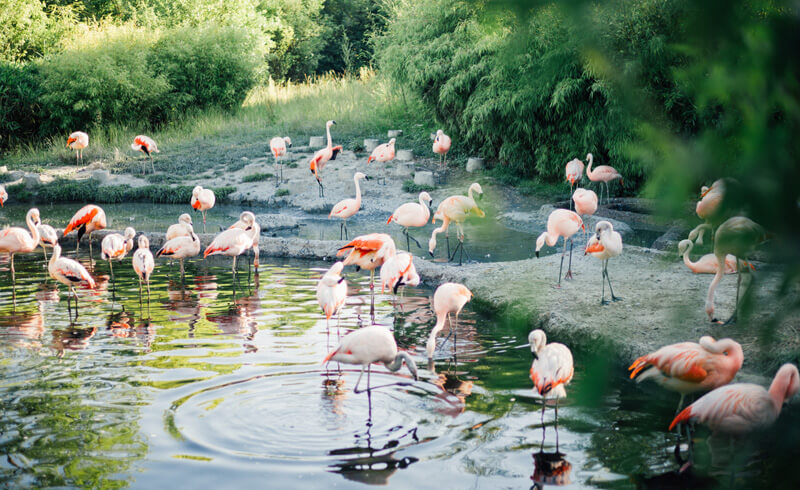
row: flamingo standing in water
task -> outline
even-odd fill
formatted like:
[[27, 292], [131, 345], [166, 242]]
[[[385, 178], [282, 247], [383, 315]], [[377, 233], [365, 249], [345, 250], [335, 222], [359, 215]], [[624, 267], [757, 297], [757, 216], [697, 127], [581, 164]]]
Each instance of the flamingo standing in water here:
[[[326, 317], [326, 327], [329, 331], [329, 320], [334, 315], [340, 315], [341, 309], [347, 298], [347, 284], [342, 273], [344, 265], [340, 260], [334, 264], [323, 276], [318, 282], [316, 290], [316, 298], [322, 310]], [[339, 323], [339, 318], [337, 318], [337, 328]]]
[[6, 190], [2, 184], [0, 184], [0, 207], [4, 207], [4, 202], [8, 200], [8, 194]]
[[368, 180], [367, 176], [361, 172], [356, 172], [353, 179], [355, 184], [356, 191], [356, 195], [355, 199], [345, 199], [338, 202], [332, 209], [329, 214], [329, 218], [335, 217], [343, 220], [340, 226], [340, 241], [342, 238], [342, 231], [344, 231], [344, 239], [348, 239], [347, 230], [347, 220], [358, 212], [361, 206], [361, 192], [359, 182], [360, 179]]
[[38, 224], [37, 227], [40, 237], [39, 244], [42, 248], [44, 257], [46, 263], [48, 259], [46, 252], [46, 247], [53, 247], [57, 243], [58, 237], [55, 229], [51, 226], [47, 224]]
[[163, 256], [179, 260], [182, 281], [184, 278], [184, 259], [197, 256], [200, 252], [201, 246], [199, 238], [193, 231], [190, 223], [189, 226], [189, 236], [183, 235], [176, 236], [166, 241], [162, 248], [157, 251], [156, 257]]
[[446, 160], [446, 156], [449, 151], [452, 142], [450, 137], [443, 132], [440, 128], [436, 133], [432, 147], [432, 151], [436, 154], [440, 155], [440, 167], [444, 167], [446, 169], [447, 165]]
[[715, 389], [702, 397], [679, 413], [668, 427], [671, 431], [678, 423], [695, 422], [706, 424], [714, 432], [739, 435], [765, 429], [772, 425], [779, 416], [783, 403], [795, 396], [800, 390], [800, 377], [797, 367], [791, 364], [784, 364], [778, 371], [768, 391], [759, 385], [746, 383], [729, 384]]
[[204, 258], [210, 255], [222, 254], [233, 258], [232, 265], [233, 276], [235, 285], [236, 273], [236, 261], [237, 257], [252, 248], [255, 237], [256, 229], [252, 226], [247, 229], [235, 228], [230, 228], [218, 234], [204, 252]]
[[[279, 157], [285, 156], [287, 152], [287, 147], [292, 147], [292, 142], [289, 136], [285, 137], [275, 137], [270, 140], [270, 148], [275, 160], [275, 164], [278, 165], [279, 161]], [[278, 185], [283, 182], [283, 176], [282, 172], [283, 168], [282, 161], [280, 161], [280, 175], [276, 176]]]
[[140, 308], [142, 304], [142, 284], [146, 284], [147, 292], [148, 316], [150, 309], [150, 280], [154, 267], [154, 259], [149, 247], [149, 239], [144, 235], [140, 235], [138, 239], [138, 247], [133, 256], [132, 262], [132, 266], [139, 279]]
[[399, 286], [416, 286], [420, 284], [420, 279], [413, 262], [413, 256], [409, 253], [401, 252], [386, 260], [380, 269], [381, 289], [382, 294], [388, 287], [396, 297]]
[[[705, 304], [705, 310], [711, 322], [720, 323], [714, 316], [715, 307], [714, 303], [715, 291], [725, 272], [725, 261], [729, 253], [735, 255], [737, 264], [736, 270], [743, 271], [738, 261], [746, 259], [748, 254], [758, 245], [766, 239], [766, 234], [762, 227], [746, 217], [737, 216], [727, 220], [718, 227], [714, 239], [714, 254], [717, 259], [718, 267], [714, 277], [709, 287]], [[736, 304], [733, 315], [724, 323], [728, 324], [736, 321], [739, 303], [739, 295], [742, 278], [741, 272], [737, 279]]]
[[170, 225], [166, 233], [165, 238], [166, 241], [182, 236], [190, 237], [193, 232], [193, 224], [191, 216], [186, 213], [182, 213], [179, 217], [177, 224]]
[[15, 284], [15, 278], [14, 255], [16, 254], [33, 252], [39, 244], [40, 235], [37, 227], [40, 223], [40, 214], [38, 208], [31, 208], [27, 213], [26, 218], [26, 222], [30, 231], [24, 229], [19, 227], [11, 227], [0, 230], [0, 253], [7, 253], [10, 257], [10, 266], [12, 278], [12, 284]]
[[79, 131], [77, 131], [70, 134], [67, 141], [66, 147], [70, 148], [76, 151], [76, 165], [83, 162], [83, 156], [82, 152], [84, 148], [88, 147], [89, 141], [89, 137], [87, 133]]
[[319, 187], [319, 197], [324, 197], [324, 189], [321, 180], [320, 173], [329, 160], [336, 160], [337, 154], [343, 150], [341, 145], [334, 147], [332, 144], [332, 140], [330, 130], [331, 126], [337, 124], [332, 119], [326, 122], [327, 143], [326, 147], [316, 152], [310, 161], [310, 170], [317, 180]]
[[558, 276], [558, 283], [556, 287], [560, 288], [561, 275], [563, 268], [563, 263], [566, 252], [567, 240], [570, 244], [570, 256], [568, 268], [565, 279], [572, 279], [571, 265], [573, 241], [572, 238], [580, 229], [585, 229], [583, 222], [579, 215], [572, 211], [564, 209], [556, 209], [550, 213], [547, 223], [547, 231], [543, 232], [536, 241], [535, 257], [539, 257], [541, 248], [546, 244], [549, 246], [555, 246], [559, 238], [563, 236], [564, 244]]
[[345, 258], [343, 262], [344, 266], [351, 265], [355, 265], [360, 268], [370, 271], [370, 289], [371, 303], [370, 314], [374, 316], [374, 277], [375, 269], [382, 266], [384, 262], [396, 254], [396, 247], [391, 237], [386, 234], [375, 233], [356, 237], [354, 240], [338, 250], [337, 256], [340, 256], [349, 250], [349, 254]]
[[[323, 362], [335, 361], [361, 366], [361, 372], [354, 388], [354, 393], [369, 392], [373, 389], [396, 385], [407, 386], [411, 384], [407, 382], [392, 383], [374, 387], [370, 387], [371, 363], [383, 363], [391, 372], [398, 372], [404, 361], [415, 382], [418, 378], [416, 364], [407, 352], [399, 351], [392, 333], [384, 327], [379, 325], [373, 325], [353, 331], [343, 337], [337, 347], [326, 356]], [[366, 390], [359, 390], [359, 383], [366, 369], [368, 376]]]
[[89, 237], [90, 261], [92, 254], [92, 243], [91, 236], [94, 231], [105, 229], [107, 225], [105, 211], [97, 205], [90, 204], [81, 208], [72, 218], [63, 232], [64, 237], [72, 231], [77, 229], [76, 252], [77, 257], [80, 241], [83, 235], [87, 233]]
[[596, 212], [598, 205], [598, 197], [595, 192], [581, 188], [577, 188], [572, 196], [572, 201], [574, 201], [575, 207], [575, 211], [581, 218], [592, 215]]
[[[384, 163], [393, 160], [395, 157], [395, 138], [391, 138], [389, 142], [375, 147], [367, 161], [368, 164], [373, 161], [380, 163]], [[378, 180], [383, 180], [383, 185], [386, 185], [385, 168], [384, 166], [384, 176]]]
[[254, 237], [253, 241], [252, 250], [254, 254], [254, 267], [257, 272], [259, 266], [260, 242], [261, 228], [252, 212], [248, 211], [245, 211], [241, 213], [238, 221], [229, 227], [229, 229], [239, 228], [246, 231], [252, 229]]
[[[430, 364], [432, 360], [436, 345], [436, 336], [443, 329], [445, 324], [446, 319], [450, 325], [450, 334], [455, 335], [457, 340], [457, 327], [458, 317], [465, 304], [470, 301], [472, 297], [472, 293], [466, 286], [456, 283], [444, 283], [438, 287], [434, 294], [433, 302], [433, 306], [437, 321], [429, 336], [426, 346], [426, 352]], [[451, 312], [455, 314], [456, 320], [455, 324], [451, 321], [450, 316]], [[456, 351], [456, 340], [454, 340], [453, 347], [454, 356]]]
[[[146, 135], [139, 135], [135, 137], [134, 141], [131, 145], [131, 148], [136, 151], [140, 151], [149, 157], [151, 162], [152, 172], [155, 175], [155, 171], [152, 153], [160, 153], [154, 140]], [[143, 163], [143, 176], [146, 172], [146, 163]]]
[[623, 247], [621, 235], [617, 232], [613, 230], [613, 225], [607, 221], [599, 221], [596, 226], [596, 234], [589, 239], [585, 251], [585, 255], [590, 254], [594, 257], [600, 259], [602, 263], [602, 282], [601, 305], [605, 305], [609, 303], [604, 298], [604, 289], [605, 281], [608, 282], [611, 295], [612, 301], [620, 301], [623, 299], [614, 295], [608, 272], [608, 263], [609, 259], [620, 255]]
[[[685, 239], [678, 243], [679, 254], [683, 257], [684, 264], [695, 274], [716, 274], [718, 267], [717, 258], [712, 254], [706, 254], [693, 263], [690, 258], [690, 254], [694, 244], [691, 240]], [[732, 274], [738, 272], [737, 268], [736, 257], [728, 253], [725, 259], [725, 274]], [[743, 262], [743, 266], [755, 268], [747, 262]]]
[[206, 212], [215, 206], [215, 193], [210, 189], [206, 189], [199, 185], [194, 187], [190, 203], [193, 209], [197, 211], [201, 211], [203, 218], [203, 232], [206, 233]]
[[726, 188], [725, 179], [718, 179], [713, 183], [711, 187], [702, 186], [701, 191], [701, 198], [696, 205], [696, 213], [704, 222], [693, 229], [689, 235], [689, 240], [696, 240], [697, 245], [702, 245], [704, 234], [706, 230], [712, 231], [712, 222], [720, 223], [716, 220], [720, 217], [721, 205], [724, 199]]
[[[482, 197], [483, 193], [480, 184], [474, 183], [469, 187], [467, 196], [460, 195], [448, 197], [440, 203], [433, 217], [433, 224], [437, 219], [441, 219], [443, 223], [439, 228], [433, 230], [432, 235], [429, 241], [429, 252], [433, 257], [436, 244], [436, 235], [445, 231], [447, 243], [448, 260], [453, 260], [457, 252], [463, 252], [459, 256], [459, 264], [461, 264], [464, 249], [463, 244], [464, 238], [463, 223], [470, 214], [474, 214], [480, 217], [484, 217], [485, 213], [479, 208], [473, 196], [473, 192], [477, 193], [478, 200]], [[457, 227], [457, 232], [459, 243], [450, 257], [448, 231], [450, 222], [454, 222]]]
[[[608, 182], [609, 182], [619, 178], [621, 183], [623, 182], [621, 174], [617, 170], [610, 166], [606, 165], [600, 165], [592, 169], [593, 161], [593, 154], [587, 153], [588, 165], [586, 173], [590, 181], [605, 184], [607, 203], [610, 197]], [[602, 186], [601, 191], [600, 199], [602, 203]]]
[[567, 163], [565, 168], [566, 172], [566, 179], [570, 184], [570, 195], [573, 195], [573, 189], [574, 185], [582, 180], [585, 166], [583, 162], [576, 158]]
[[[82, 264], [72, 259], [65, 257], [61, 257], [61, 248], [57, 241], [53, 247], [53, 251], [48, 266], [49, 275], [55, 280], [69, 287], [69, 292], [75, 298], [76, 316], [77, 320], [78, 306], [77, 295], [74, 289], [75, 285], [85, 283], [90, 289], [94, 289], [96, 285], [94, 280]], [[68, 308], [71, 314], [70, 298], [68, 295]]]
[[403, 233], [407, 239], [407, 248], [410, 253], [410, 238], [421, 248], [420, 243], [415, 239], [409, 235], [408, 227], [421, 227], [425, 226], [430, 218], [432, 199], [428, 193], [423, 191], [419, 195], [419, 203], [412, 202], [403, 204], [397, 208], [387, 221], [387, 224], [394, 222], [403, 227]]
[[545, 434], [544, 415], [547, 399], [555, 399], [555, 422], [557, 446], [558, 448], [558, 400], [566, 397], [565, 386], [571, 382], [574, 372], [572, 355], [570, 349], [561, 343], [547, 343], [546, 333], [539, 329], [530, 332], [528, 339], [534, 360], [530, 369], [530, 377], [538, 394], [542, 397], [542, 415], [543, 443]]
[[112, 260], [116, 260], [121, 261], [125, 256], [129, 252], [133, 249], [133, 240], [136, 234], [135, 229], [131, 227], [127, 227], [124, 231], [124, 236], [117, 233], [112, 233], [104, 237], [101, 243], [101, 258], [108, 261], [112, 281], [115, 281], [112, 264]]

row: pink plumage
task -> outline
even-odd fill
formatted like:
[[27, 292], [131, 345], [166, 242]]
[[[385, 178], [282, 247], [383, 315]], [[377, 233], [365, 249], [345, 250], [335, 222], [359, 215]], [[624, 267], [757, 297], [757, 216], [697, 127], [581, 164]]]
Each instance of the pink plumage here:
[[579, 188], [573, 193], [572, 199], [575, 205], [575, 212], [581, 216], [593, 215], [596, 211], [598, 206], [598, 197], [596, 193], [590, 190]]
[[528, 334], [531, 351], [535, 354], [535, 358], [530, 369], [530, 377], [539, 395], [545, 398], [561, 398], [566, 397], [565, 386], [571, 382], [574, 373], [573, 358], [570, 349], [561, 343], [548, 343], [544, 331], [537, 329]]

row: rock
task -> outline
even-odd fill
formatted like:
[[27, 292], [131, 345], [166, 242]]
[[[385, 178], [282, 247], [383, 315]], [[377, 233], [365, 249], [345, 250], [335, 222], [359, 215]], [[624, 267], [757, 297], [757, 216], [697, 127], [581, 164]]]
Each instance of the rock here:
[[414, 155], [412, 150], [405, 150], [401, 149], [396, 151], [396, 159], [399, 161], [411, 161], [414, 159]]
[[416, 185], [423, 186], [434, 187], [435, 183], [434, 179], [433, 172], [429, 171], [418, 171], [414, 177], [414, 181]]
[[399, 177], [409, 177], [413, 175], [414, 171], [414, 164], [406, 162], [399, 162], [395, 169], [395, 175]]
[[685, 228], [680, 226], [672, 226], [661, 236], [652, 243], [651, 248], [659, 250], [676, 251], [678, 242], [682, 239], [686, 237], [687, 234]]
[[379, 140], [377, 139], [364, 139], [364, 147], [366, 152], [370, 152], [371, 153], [379, 144]]
[[8, 173], [8, 169], [7, 166], [3, 165], [4, 166], [0, 166], [0, 174], [3, 174]]
[[39, 174], [33, 173], [25, 173], [23, 176], [23, 181], [26, 186], [34, 186], [39, 184], [40, 183]]
[[327, 198], [305, 199], [300, 203], [300, 208], [305, 212], [311, 214], [328, 214], [337, 201]]
[[466, 171], [471, 173], [477, 171], [484, 169], [484, 160], [481, 158], [474, 157], [468, 159], [466, 167]]
[[5, 178], [6, 182], [15, 181], [22, 179], [24, 177], [25, 173], [21, 171], [17, 170], [13, 171], [12, 171], [5, 175]]
[[41, 174], [39, 178], [40, 179], [40, 183], [44, 184], [48, 184], [54, 182], [55, 178], [51, 176], [46, 174]]
[[108, 182], [111, 178], [110, 172], [106, 170], [102, 169], [92, 171], [91, 178], [98, 181], [100, 184], [104, 184]]
[[309, 142], [309, 147], [312, 148], [319, 148], [325, 146], [325, 138], [322, 136], [311, 136]]
[[389, 130], [387, 134], [388, 138], [397, 138], [403, 135], [403, 130]]
[[256, 217], [257, 223], [261, 226], [263, 234], [274, 230], [293, 229], [299, 227], [298, 220], [294, 217], [282, 214], [258, 214]]

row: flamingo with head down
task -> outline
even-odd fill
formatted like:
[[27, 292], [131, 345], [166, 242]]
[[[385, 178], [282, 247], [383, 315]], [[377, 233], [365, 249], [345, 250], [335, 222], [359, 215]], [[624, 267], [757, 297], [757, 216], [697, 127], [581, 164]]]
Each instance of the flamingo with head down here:
[[88, 133], [77, 131], [70, 134], [67, 141], [66, 147], [70, 148], [76, 151], [76, 166], [79, 162], [83, 164], [83, 155], [82, 150], [88, 147], [89, 141]]
[[0, 207], [4, 207], [4, 202], [8, 200], [8, 194], [5, 188], [1, 183], [0, 185]]
[[[395, 157], [395, 145], [396, 139], [392, 137], [389, 142], [375, 147], [367, 161], [367, 165], [373, 161], [380, 163], [384, 163], [393, 160]], [[383, 181], [383, 185], [386, 185], [385, 168], [384, 169], [384, 176], [376, 180]]]
[[567, 241], [570, 241], [570, 256], [568, 270], [564, 279], [572, 279], [571, 267], [573, 236], [580, 230], [585, 228], [581, 217], [576, 213], [572, 211], [564, 209], [556, 209], [549, 215], [547, 223], [547, 230], [538, 236], [536, 243], [535, 256], [539, 258], [541, 249], [546, 244], [551, 247], [556, 245], [559, 238], [563, 237], [564, 243], [558, 277], [558, 282], [555, 287], [560, 288], [561, 274], [563, 267], [563, 263], [566, 252]]
[[[152, 153], [160, 153], [155, 141], [151, 138], [145, 135], [137, 135], [131, 145], [132, 150], [140, 151], [149, 157], [151, 162], [152, 172], [154, 175], [155, 173], [153, 158]], [[146, 172], [146, 163], [143, 163], [143, 176]]]
[[[432, 222], [435, 223], [438, 218], [443, 222], [441, 226], [433, 230], [429, 243], [429, 252], [432, 257], [437, 244], [436, 235], [445, 231], [447, 243], [448, 260], [453, 260], [456, 254], [460, 249], [462, 253], [459, 256], [459, 264], [461, 264], [464, 249], [463, 242], [465, 237], [463, 228], [463, 224], [469, 215], [473, 214], [483, 218], [485, 214], [478, 206], [474, 197], [481, 199], [483, 194], [482, 187], [478, 183], [474, 183], [469, 187], [467, 196], [459, 195], [448, 197], [441, 202], [433, 216]], [[448, 230], [450, 222], [456, 223], [457, 229], [457, 235], [459, 242], [451, 257], [450, 255]], [[474, 196], [473, 192], [478, 195]]]
[[[465, 304], [470, 301], [473, 295], [471, 291], [465, 286], [457, 283], [444, 283], [439, 286], [434, 293], [433, 306], [437, 321], [429, 336], [426, 346], [426, 351], [429, 363], [432, 361], [436, 346], [436, 337], [440, 331], [444, 328], [446, 320], [450, 325], [450, 333], [457, 336], [457, 329], [458, 317]], [[455, 313], [456, 321], [455, 325], [450, 319], [450, 313]], [[457, 337], [453, 344], [453, 352], [455, 355]]]
[[76, 257], [78, 252], [80, 241], [83, 235], [88, 233], [89, 238], [90, 260], [92, 253], [92, 242], [91, 237], [93, 232], [105, 229], [107, 225], [106, 216], [104, 210], [96, 205], [90, 204], [81, 208], [72, 218], [63, 232], [63, 237], [77, 229], [76, 252]]
[[567, 163], [565, 168], [566, 172], [566, 181], [570, 183], [570, 195], [574, 194], [573, 193], [573, 189], [574, 185], [582, 180], [585, 166], [583, 162], [576, 158]]
[[[275, 164], [277, 165], [279, 161], [279, 157], [285, 156], [287, 152], [287, 147], [292, 147], [292, 142], [289, 136], [285, 137], [275, 137], [270, 140], [270, 149], [275, 159]], [[280, 169], [280, 175], [276, 175], [278, 184], [283, 183], [283, 176], [282, 174], [283, 166], [281, 162]]]
[[193, 188], [190, 204], [192, 208], [202, 213], [203, 219], [203, 232], [206, 233], [206, 212], [215, 206], [215, 193], [210, 189], [206, 189], [199, 185], [198, 185]]
[[422, 227], [426, 225], [430, 217], [432, 199], [428, 193], [423, 191], [419, 195], [419, 203], [412, 202], [403, 204], [397, 208], [387, 221], [387, 224], [394, 222], [403, 227], [403, 233], [407, 239], [407, 248], [410, 252], [410, 240], [414, 240], [418, 247], [422, 248], [420, 244], [415, 238], [409, 236], [408, 227]]
[[573, 358], [570, 349], [561, 343], [547, 343], [546, 333], [538, 328], [530, 333], [528, 339], [534, 359], [530, 369], [530, 377], [538, 394], [542, 397], [542, 415], [543, 443], [545, 434], [544, 415], [547, 399], [555, 399], [555, 422], [557, 446], [558, 448], [558, 401], [567, 396], [565, 386], [571, 382], [574, 373]]
[[349, 251], [349, 253], [343, 261], [344, 266], [354, 265], [360, 268], [370, 271], [370, 289], [371, 303], [370, 314], [374, 316], [374, 279], [375, 269], [381, 267], [386, 260], [396, 255], [396, 247], [394, 242], [388, 234], [373, 233], [366, 235], [359, 236], [338, 250], [337, 256], [340, 256]]
[[[78, 306], [77, 295], [74, 288], [77, 284], [84, 283], [91, 289], [95, 289], [96, 285], [94, 280], [82, 264], [74, 260], [65, 257], [61, 257], [61, 246], [56, 241], [48, 266], [48, 271], [51, 278], [67, 286], [71, 295], [75, 298], [76, 315], [77, 320]], [[68, 308], [71, 314], [70, 296], [68, 296]]]

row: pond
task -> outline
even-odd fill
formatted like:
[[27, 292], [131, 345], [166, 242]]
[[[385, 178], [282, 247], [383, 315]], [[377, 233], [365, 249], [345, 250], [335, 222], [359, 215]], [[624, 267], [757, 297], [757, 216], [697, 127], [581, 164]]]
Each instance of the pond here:
[[[107, 264], [98, 260], [91, 269], [99, 284], [96, 291], [80, 290], [80, 317], [70, 322], [63, 286], [57, 292], [39, 257], [17, 258], [17, 288], [13, 295], [6, 258], [0, 259], [0, 435], [0, 486], [160, 487], [267, 486], [274, 488], [362, 487], [366, 484], [389, 484], [394, 488], [527, 488], [556, 480], [570, 488], [630, 488], [647, 485], [646, 479], [673, 472], [679, 467], [672, 453], [676, 437], [666, 431], [678, 398], [653, 387], [635, 386], [602, 352], [575, 345], [576, 376], [558, 413], [559, 461], [550, 461], [557, 449], [553, 408], [545, 412], [546, 439], [542, 448], [541, 404], [533, 395], [528, 375], [531, 359], [524, 323], [477, 313], [469, 303], [459, 321], [456, 350], [443, 334], [432, 370], [425, 363], [424, 344], [435, 321], [431, 311], [432, 284], [408, 289], [394, 310], [390, 296], [377, 294], [375, 322], [392, 329], [400, 347], [411, 352], [420, 367], [420, 379], [411, 386], [380, 389], [369, 396], [352, 392], [358, 373], [357, 367], [321, 362], [343, 332], [370, 324], [368, 275], [346, 270], [350, 295], [339, 324], [326, 325], [315, 299], [315, 283], [330, 263], [263, 260], [259, 275], [242, 273], [234, 284], [227, 259], [189, 263], [184, 284], [164, 261], [157, 264], [149, 307], [139, 302], [138, 285], [128, 259], [115, 268], [116, 284], [109, 283]], [[701, 430], [697, 432], [694, 472], [698, 486], [796, 488], [796, 471], [788, 466], [797, 460], [800, 414], [796, 404], [784, 412], [775, 428], [746, 441], [717, 443]], [[381, 366], [373, 368], [373, 384], [409, 379], [405, 368], [393, 375]]]

